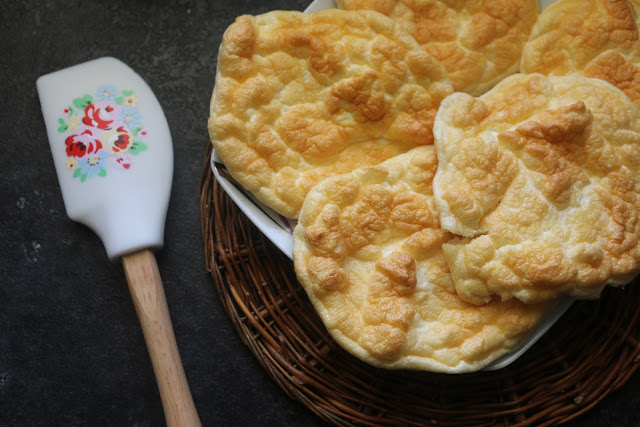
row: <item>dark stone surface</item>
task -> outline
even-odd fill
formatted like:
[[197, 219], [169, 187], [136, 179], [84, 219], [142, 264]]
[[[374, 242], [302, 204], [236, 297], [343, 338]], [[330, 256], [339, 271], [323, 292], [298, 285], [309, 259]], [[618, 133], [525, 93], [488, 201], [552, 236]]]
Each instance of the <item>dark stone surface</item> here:
[[[274, 9], [304, 10], [307, 0], [253, 1], [249, 0], [152, 2], [148, 1], [32, 1], [2, 1], [0, 15], [1, 47], [1, 141], [0, 168], [3, 180], [0, 201], [0, 426], [29, 425], [163, 425], [164, 417], [148, 355], [121, 266], [108, 261], [100, 240], [87, 228], [67, 219], [50, 153], [35, 83], [38, 76], [101, 56], [115, 56], [131, 66], [148, 82], [165, 110], [174, 141], [175, 170], [164, 247], [157, 255], [180, 351], [195, 402], [204, 425], [320, 425], [318, 418], [302, 405], [288, 398], [263, 370], [238, 337], [220, 303], [204, 264], [200, 227], [198, 187], [207, 141], [206, 122], [216, 63], [216, 53], [224, 29], [241, 13], [257, 14]], [[580, 419], [574, 425], [639, 425], [640, 375], [635, 375], [630, 382]]]

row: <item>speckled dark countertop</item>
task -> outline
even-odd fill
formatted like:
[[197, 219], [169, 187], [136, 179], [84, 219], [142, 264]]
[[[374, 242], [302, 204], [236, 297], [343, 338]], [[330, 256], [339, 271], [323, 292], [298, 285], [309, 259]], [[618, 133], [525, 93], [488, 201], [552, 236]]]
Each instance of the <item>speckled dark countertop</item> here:
[[[204, 263], [200, 223], [198, 186], [207, 144], [206, 122], [216, 63], [216, 53], [224, 30], [239, 14], [259, 14], [274, 9], [304, 10], [308, 0], [254, 1], [176, 1], [169, 4], [147, 1], [3, 1], [0, 8], [1, 72], [0, 169], [3, 181], [0, 199], [0, 426], [33, 425], [163, 425], [164, 417], [150, 361], [121, 266], [108, 261], [100, 240], [87, 228], [67, 219], [50, 153], [35, 83], [38, 76], [101, 56], [115, 56], [131, 66], [148, 82], [164, 109], [173, 136], [175, 168], [163, 250], [157, 256], [178, 343], [193, 397], [204, 425], [322, 425], [318, 418], [302, 405], [292, 400], [271, 380], [239, 338], [220, 303]], [[626, 385], [573, 424], [577, 426], [640, 425], [640, 375], [635, 375]]]

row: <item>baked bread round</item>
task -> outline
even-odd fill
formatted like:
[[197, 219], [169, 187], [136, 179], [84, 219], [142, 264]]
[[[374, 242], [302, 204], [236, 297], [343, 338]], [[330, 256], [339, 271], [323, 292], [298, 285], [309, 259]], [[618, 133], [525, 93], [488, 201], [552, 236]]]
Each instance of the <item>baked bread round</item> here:
[[524, 304], [515, 299], [504, 302], [495, 300], [481, 306], [468, 303], [458, 298], [441, 246], [454, 237], [440, 227], [432, 190], [432, 182], [438, 163], [433, 146], [423, 146], [397, 156], [378, 165], [357, 169], [349, 173], [328, 178], [312, 189], [307, 196], [294, 234], [294, 263], [296, 274], [328, 331], [343, 348], [369, 364], [390, 369], [414, 369], [451, 373], [476, 371], [519, 346], [548, 310], [549, 304]]
[[540, 73], [557, 76], [578, 73], [590, 77], [603, 79], [619, 88], [640, 108], [640, 44], [638, 28], [640, 24], [640, 0], [556, 0], [541, 13], [524, 48], [520, 69], [524, 73]]
[[511, 76], [478, 99], [458, 92], [442, 102], [434, 128], [439, 164], [434, 184], [434, 193], [443, 228], [462, 237], [446, 242], [443, 247], [459, 296], [467, 301], [482, 305], [496, 295], [505, 300], [515, 297], [527, 303], [551, 299], [560, 294], [569, 294], [579, 298], [596, 298], [606, 284], [621, 285], [630, 282], [640, 269], [640, 111], [625, 94], [607, 82], [577, 75], [548, 78], [540, 74]]
[[211, 102], [208, 130], [216, 151], [235, 180], [259, 200], [285, 217], [297, 218], [306, 193], [317, 183], [328, 176], [347, 172], [362, 166], [376, 164], [417, 146], [433, 144], [432, 126], [439, 103], [453, 91], [446, 71], [440, 63], [420, 48], [416, 41], [391, 19], [373, 11], [352, 12], [332, 9], [311, 13], [276, 11], [257, 16], [241, 16], [226, 30], [219, 52], [215, 85]]
[[425, 50], [442, 62], [449, 73], [455, 91], [463, 91], [476, 96], [485, 92], [504, 78], [518, 71], [522, 50], [539, 13], [539, 4], [537, 0], [464, 0], [455, 2], [442, 0], [336, 0], [336, 4], [342, 9], [351, 10], [375, 10], [399, 22], [418, 42]]

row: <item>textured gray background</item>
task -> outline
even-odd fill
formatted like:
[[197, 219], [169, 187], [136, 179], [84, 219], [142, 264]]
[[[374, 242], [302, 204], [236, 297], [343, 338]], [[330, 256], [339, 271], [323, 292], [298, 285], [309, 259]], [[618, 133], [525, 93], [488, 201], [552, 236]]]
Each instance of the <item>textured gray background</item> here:
[[[67, 219], [50, 154], [35, 83], [38, 76], [101, 56], [115, 56], [131, 66], [148, 82], [164, 109], [174, 140], [175, 169], [164, 248], [157, 256], [180, 349], [193, 397], [204, 425], [320, 425], [319, 419], [299, 403], [293, 401], [270, 379], [238, 337], [220, 303], [204, 264], [199, 212], [198, 186], [207, 144], [206, 120], [215, 71], [217, 49], [225, 28], [241, 13], [259, 14], [274, 9], [304, 10], [307, 0], [253, 1], [249, 0], [156, 2], [148, 1], [85, 1], [0, 1], [0, 45], [2, 49], [0, 99], [0, 172], [3, 180], [0, 197], [0, 426], [27, 425], [163, 425], [164, 417], [148, 355], [120, 265], [110, 263], [99, 240], [90, 230]], [[612, 395], [573, 425], [640, 425], [640, 375], [635, 375], [624, 388]]]

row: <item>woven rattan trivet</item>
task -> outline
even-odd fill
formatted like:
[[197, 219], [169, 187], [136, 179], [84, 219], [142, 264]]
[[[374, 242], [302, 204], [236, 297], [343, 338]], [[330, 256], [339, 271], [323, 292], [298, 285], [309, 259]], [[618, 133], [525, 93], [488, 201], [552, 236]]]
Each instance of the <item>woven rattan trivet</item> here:
[[235, 205], [218, 184], [211, 171], [208, 152], [200, 189], [202, 225], [207, 265], [224, 306], [241, 337], [270, 375], [290, 397], [301, 402], [323, 419], [339, 425], [421, 425], [428, 424], [464, 426], [489, 425], [546, 425], [565, 422], [585, 413], [610, 393], [624, 384], [640, 365], [640, 284], [632, 284], [623, 289], [607, 289], [598, 301], [577, 302], [547, 334], [515, 363], [498, 371], [458, 375], [451, 375], [404, 371], [388, 371], [371, 367], [348, 354], [330, 338], [297, 281], [291, 261], [266, 239]]

